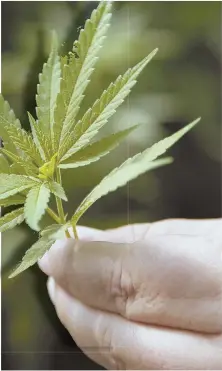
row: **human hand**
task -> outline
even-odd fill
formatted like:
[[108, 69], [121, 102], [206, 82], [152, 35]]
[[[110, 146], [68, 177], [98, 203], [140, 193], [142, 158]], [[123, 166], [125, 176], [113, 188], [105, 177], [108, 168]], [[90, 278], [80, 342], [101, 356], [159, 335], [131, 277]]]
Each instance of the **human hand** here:
[[91, 359], [109, 369], [222, 369], [222, 219], [213, 220], [168, 220], [147, 224], [130, 225], [111, 230], [101, 231], [79, 226], [80, 241], [69, 240], [58, 241], [40, 261], [40, 268], [50, 276], [48, 283], [49, 294], [57, 312], [58, 316], [77, 344]]

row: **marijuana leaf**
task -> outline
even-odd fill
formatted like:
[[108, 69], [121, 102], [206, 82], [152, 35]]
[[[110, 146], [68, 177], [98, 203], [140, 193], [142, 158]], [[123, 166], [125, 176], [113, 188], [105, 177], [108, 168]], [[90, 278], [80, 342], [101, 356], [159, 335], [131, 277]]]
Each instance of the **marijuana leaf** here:
[[47, 251], [53, 245], [56, 240], [65, 238], [65, 233], [64, 233], [67, 228], [68, 224], [64, 225], [60, 225], [58, 229], [51, 226], [47, 227], [48, 228], [42, 231], [42, 236], [25, 254], [22, 260], [22, 261], [12, 273], [8, 278], [12, 278], [30, 267], [36, 263]]
[[25, 200], [25, 196], [17, 194], [12, 196], [11, 196], [7, 198], [3, 199], [0, 200], [0, 206], [3, 207], [1, 206], [5, 207], [14, 205], [23, 204], [24, 204]]
[[25, 153], [29, 158], [29, 159], [34, 161], [37, 165], [41, 165], [42, 163], [42, 159], [38, 150], [38, 149], [33, 141], [32, 137], [26, 131], [11, 124], [10, 124], [7, 129], [9, 136], [11, 140], [15, 145], [17, 147]]
[[9, 229], [11, 229], [15, 227], [16, 225], [21, 224], [24, 220], [24, 208], [22, 207], [11, 212], [0, 218], [0, 232], [3, 232]]
[[104, 138], [87, 146], [80, 150], [70, 157], [63, 163], [58, 166], [61, 168], [75, 168], [80, 166], [84, 166], [96, 161], [107, 154], [117, 146], [119, 145], [122, 140], [136, 128], [139, 126], [137, 125], [132, 127], [118, 132]]
[[53, 34], [51, 50], [47, 63], [44, 64], [42, 73], [39, 76], [39, 83], [37, 87], [37, 94], [36, 98], [37, 106], [36, 111], [38, 119], [38, 124], [39, 128], [44, 135], [49, 138], [49, 143], [50, 147], [48, 147], [50, 154], [54, 153], [53, 152], [53, 146], [54, 140], [53, 133], [54, 117], [54, 113], [56, 102], [57, 96], [59, 92], [60, 88], [60, 75], [61, 71], [60, 66], [60, 59], [57, 51], [58, 47], [58, 43], [55, 31]]
[[51, 239], [42, 237], [28, 250], [26, 252], [22, 260], [22, 261], [17, 267], [11, 274], [8, 278], [12, 278], [14, 277], [28, 268], [35, 264], [46, 252], [53, 244], [56, 241]]
[[0, 150], [15, 164], [17, 169], [19, 168], [19, 172], [22, 174], [28, 174], [26, 175], [36, 176], [38, 172], [38, 168], [31, 162], [28, 161], [27, 157], [24, 158], [20, 156], [16, 155], [9, 151], [4, 148]]
[[[32, 133], [30, 134], [21, 128], [20, 122], [8, 104], [0, 94], [0, 135], [3, 139], [4, 147], [0, 152], [0, 206], [7, 206], [23, 204], [25, 206], [11, 212], [0, 218], [0, 232], [12, 228], [24, 220], [33, 229], [40, 232], [40, 239], [27, 251], [20, 264], [9, 277], [14, 277], [37, 262], [57, 239], [63, 239], [70, 236], [68, 228], [72, 227], [75, 238], [78, 238], [76, 230], [76, 224], [85, 211], [98, 199], [124, 185], [147, 171], [166, 165], [172, 162], [171, 158], [156, 159], [163, 154], [199, 121], [198, 119], [172, 135], [160, 141], [142, 152], [127, 160], [120, 166], [111, 171], [83, 200], [70, 221], [66, 221], [62, 200], [68, 201], [62, 185], [61, 168], [74, 168], [87, 165], [100, 159], [116, 147], [136, 126], [120, 131], [94, 142], [90, 142], [123, 102], [137, 81], [139, 75], [156, 53], [156, 49], [140, 62], [124, 74], [119, 76], [102, 94], [86, 112], [80, 120], [76, 119], [98, 57], [98, 53], [103, 43], [111, 16], [111, 3], [107, 1], [102, 1], [92, 14], [81, 31], [78, 40], [74, 42], [72, 50], [67, 56], [59, 57], [57, 50], [58, 46], [56, 34], [53, 34], [51, 50], [48, 60], [43, 66], [42, 72], [39, 76], [39, 83], [37, 87], [36, 106], [37, 121], [29, 112], [28, 115]], [[53, 224], [40, 231], [39, 223], [46, 210], [57, 224]], [[56, 197], [57, 213], [48, 206], [51, 192]]]
[[80, 218], [87, 210], [93, 203], [103, 196], [109, 193], [126, 184], [130, 181], [136, 178], [140, 175], [148, 171], [171, 163], [174, 160], [171, 158], [166, 158], [158, 160], [151, 162], [148, 161], [143, 152], [129, 159], [123, 163], [120, 167], [115, 169], [109, 174], [93, 189], [89, 195], [85, 198], [77, 209], [71, 220], [72, 224], [76, 224]]
[[0, 174], [0, 200], [3, 199], [7, 198], [34, 186], [34, 184], [35, 186], [37, 181], [34, 180], [29, 177], [23, 175], [19, 175], [9, 174], [11, 175], [5, 174]]
[[62, 186], [58, 183], [54, 181], [49, 181], [49, 183], [50, 191], [56, 196], [64, 200], [64, 201], [68, 201], [67, 197], [66, 196], [65, 192]]
[[10, 172], [10, 166], [6, 158], [0, 153], [0, 165], [1, 173], [4, 173], [9, 174]]
[[50, 159], [50, 154], [49, 147], [50, 149], [49, 142], [49, 141], [45, 135], [44, 132], [42, 132], [39, 126], [36, 122], [32, 115], [28, 112], [28, 116], [32, 132], [33, 139], [35, 144], [38, 149], [42, 159], [45, 161], [48, 159]]
[[199, 118], [179, 131], [155, 144], [151, 147], [140, 153], [131, 158], [127, 159], [121, 166], [115, 169], [102, 180], [91, 192], [82, 202], [76, 211], [72, 219], [72, 223], [76, 224], [79, 219], [92, 204], [100, 198], [108, 193], [113, 191], [129, 182], [131, 180], [136, 178], [140, 175], [147, 171], [172, 162], [169, 158], [156, 161], [152, 161], [161, 155], [176, 142], [195, 125], [199, 122]]
[[53, 239], [58, 240], [63, 239], [66, 237], [65, 234], [66, 229], [71, 225], [68, 223], [63, 225], [61, 224], [53, 224], [47, 227], [43, 230], [40, 233], [42, 237], [50, 237], [50, 239]]
[[[79, 110], [80, 105], [84, 97], [84, 92], [90, 80], [90, 76], [94, 70], [94, 66], [97, 60], [97, 55], [103, 42], [105, 34], [108, 28], [111, 15], [111, 2], [105, 1], [100, 3], [97, 9], [92, 12], [91, 19], [88, 19], [85, 24], [85, 28], [80, 31], [79, 38], [73, 45], [73, 53], [70, 53], [69, 60], [68, 58], [64, 60], [63, 70], [61, 84], [60, 94], [58, 94], [57, 105], [55, 112], [55, 133], [56, 143], [61, 144], [69, 135], [71, 129], [74, 125], [76, 116]], [[55, 149], [58, 150], [59, 146]]]
[[103, 92], [100, 98], [96, 100], [92, 107], [86, 112], [81, 120], [80, 119], [74, 128], [73, 133], [69, 137], [68, 142], [64, 142], [59, 153], [59, 157], [65, 159], [76, 152], [88, 143], [107, 122], [110, 117], [115, 113], [117, 108], [123, 103], [125, 98], [130, 92], [132, 88], [137, 82], [137, 78], [144, 68], [155, 55], [159, 49], [156, 49], [134, 67], [129, 69], [123, 76], [119, 76], [114, 83], [110, 84], [107, 90]]
[[25, 168], [25, 165], [17, 162], [13, 162], [10, 166], [10, 174], [25, 175], [27, 175], [27, 168]]
[[2, 126], [6, 127], [11, 124], [15, 125], [17, 127], [21, 127], [20, 121], [16, 117], [13, 110], [12, 110], [7, 101], [5, 101], [2, 94], [0, 94], [0, 116], [1, 128]]
[[13, 125], [16, 127], [20, 128], [21, 126], [20, 122], [16, 117], [13, 111], [10, 107], [8, 102], [4, 100], [4, 99], [1, 93], [0, 96], [0, 137], [3, 139], [4, 143], [4, 147], [8, 149], [14, 153], [17, 153], [16, 148], [11, 140], [7, 131], [9, 125]]
[[29, 192], [26, 199], [25, 206], [25, 215], [26, 223], [33, 229], [37, 231], [41, 230], [40, 229], [38, 224], [44, 214], [48, 204], [50, 196], [50, 191], [44, 183], [42, 183], [32, 188]]

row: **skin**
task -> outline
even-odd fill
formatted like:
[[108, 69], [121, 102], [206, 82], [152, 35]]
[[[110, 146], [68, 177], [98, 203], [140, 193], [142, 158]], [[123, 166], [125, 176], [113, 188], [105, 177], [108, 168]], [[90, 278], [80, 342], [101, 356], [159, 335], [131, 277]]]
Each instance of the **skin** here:
[[185, 370], [222, 370], [222, 219], [202, 220], [184, 220], [165, 220], [149, 224], [134, 224], [111, 230], [102, 231], [84, 227], [78, 229], [80, 241], [71, 240], [57, 241], [39, 262], [40, 268], [49, 276], [48, 285], [49, 294], [60, 320], [70, 333], [77, 344], [89, 358], [108, 369]]

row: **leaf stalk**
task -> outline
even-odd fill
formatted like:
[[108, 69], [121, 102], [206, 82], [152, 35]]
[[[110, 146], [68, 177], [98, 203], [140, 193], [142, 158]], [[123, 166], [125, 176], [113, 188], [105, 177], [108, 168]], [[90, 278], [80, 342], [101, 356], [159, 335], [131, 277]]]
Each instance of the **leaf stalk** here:
[[52, 219], [56, 221], [56, 223], [60, 224], [60, 219], [58, 215], [50, 208], [48, 207], [46, 210], [49, 215], [50, 215]]
[[[61, 224], [65, 224], [66, 222], [66, 220], [63, 207], [62, 200], [57, 196], [55, 196], [56, 200], [57, 208]], [[56, 168], [56, 179], [58, 184], [62, 185], [61, 174], [60, 169], [58, 168]], [[67, 238], [71, 238], [70, 234], [68, 230], [66, 230], [65, 233]]]
[[77, 228], [76, 230], [76, 225], [72, 225], [73, 233], [76, 240], [80, 239], [78, 237]]

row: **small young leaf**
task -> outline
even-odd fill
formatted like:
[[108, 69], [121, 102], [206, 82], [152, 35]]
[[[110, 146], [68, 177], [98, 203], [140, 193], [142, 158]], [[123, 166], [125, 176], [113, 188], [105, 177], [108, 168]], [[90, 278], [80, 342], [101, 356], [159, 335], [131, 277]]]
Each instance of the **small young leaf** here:
[[76, 153], [61, 163], [59, 167], [62, 168], [75, 168], [80, 166], [84, 166], [96, 161], [107, 154], [117, 146], [119, 145], [122, 140], [136, 128], [139, 126], [137, 125], [124, 130], [120, 131], [104, 138], [87, 146]]
[[52, 156], [51, 160], [39, 168], [39, 174], [40, 172], [39, 178], [45, 179], [50, 178], [53, 176], [55, 169], [57, 153], [53, 156]]
[[66, 196], [65, 192], [62, 186], [58, 183], [53, 181], [49, 181], [48, 183], [49, 185], [50, 191], [56, 196], [64, 200], [64, 201], [68, 201], [67, 197]]
[[155, 144], [151, 147], [140, 153], [131, 158], [127, 159], [121, 166], [115, 169], [102, 180], [91, 192], [83, 201], [78, 208], [72, 218], [72, 222], [76, 223], [86, 210], [97, 200], [110, 192], [114, 191], [118, 188], [126, 184], [131, 180], [137, 177], [147, 171], [166, 164], [170, 163], [172, 159], [162, 159], [155, 161], [154, 160], [165, 152], [169, 148], [175, 143], [186, 133], [198, 123], [200, 119], [197, 119], [179, 131]]
[[11, 229], [15, 227], [16, 225], [21, 224], [24, 220], [24, 207], [17, 209], [7, 214], [0, 218], [0, 232], [3, 232], [9, 229]]
[[13, 125], [9, 125], [7, 129], [10, 139], [12, 140], [16, 147], [17, 147], [21, 150], [32, 160], [39, 166], [42, 164], [42, 159], [38, 150], [31, 136], [24, 130]]
[[25, 202], [25, 196], [17, 194], [18, 195], [11, 196], [7, 198], [0, 200], [0, 205], [1, 207], [5, 207], [15, 205], [24, 204]]
[[103, 92], [100, 98], [96, 100], [92, 107], [86, 112], [81, 120], [79, 120], [74, 129], [72, 134], [67, 136], [67, 140], [63, 142], [59, 152], [59, 158], [61, 158], [65, 155], [72, 155], [88, 143], [107, 122], [110, 117], [115, 113], [117, 108], [121, 105], [126, 97], [130, 92], [132, 88], [137, 82], [137, 78], [144, 68], [155, 55], [158, 49], [156, 49], [134, 67], [129, 69], [123, 76], [119, 76], [114, 83], [110, 84], [107, 90]]
[[111, 2], [107, 1], [102, 1], [97, 8], [92, 13], [91, 18], [86, 21], [85, 26], [80, 32], [78, 41], [74, 41], [73, 51], [70, 55], [68, 60], [63, 59], [64, 64], [62, 76], [60, 94], [58, 95], [57, 106], [55, 112], [56, 130], [56, 142], [61, 143], [68, 135], [75, 123], [75, 119], [80, 107], [80, 105], [84, 97], [84, 92], [90, 80], [90, 77], [94, 69], [94, 66], [97, 60], [97, 55], [102, 45], [107, 30], [109, 26], [109, 21], [111, 17]]
[[37, 241], [29, 250], [27, 250], [23, 258], [21, 263], [15, 269], [8, 278], [12, 278], [24, 271], [35, 264], [46, 252], [53, 244], [56, 241], [46, 238], [43, 237]]
[[37, 231], [41, 230], [38, 224], [44, 214], [48, 204], [50, 196], [50, 192], [49, 188], [46, 187], [44, 183], [42, 183], [32, 188], [29, 192], [26, 199], [25, 206], [24, 211], [25, 209], [25, 216], [26, 222], [30, 227], [31, 228]]
[[7, 160], [4, 155], [0, 153], [0, 173], [4, 173], [9, 174], [10, 172], [10, 166]]
[[58, 48], [58, 44], [57, 37], [55, 32], [53, 32], [51, 51], [47, 63], [44, 64], [42, 73], [39, 76], [39, 83], [37, 87], [37, 94], [36, 98], [37, 106], [36, 111], [38, 119], [38, 124], [40, 129], [46, 136], [46, 137], [50, 138], [49, 143], [50, 147], [49, 147], [51, 155], [53, 152], [53, 133], [54, 117], [54, 113], [57, 96], [59, 92], [60, 88], [60, 75], [61, 71], [60, 66], [60, 61], [57, 50]]
[[11, 175], [5, 174], [0, 174], [0, 199], [4, 199], [14, 195], [26, 189], [33, 187], [36, 183], [34, 180], [26, 176], [10, 174]]

